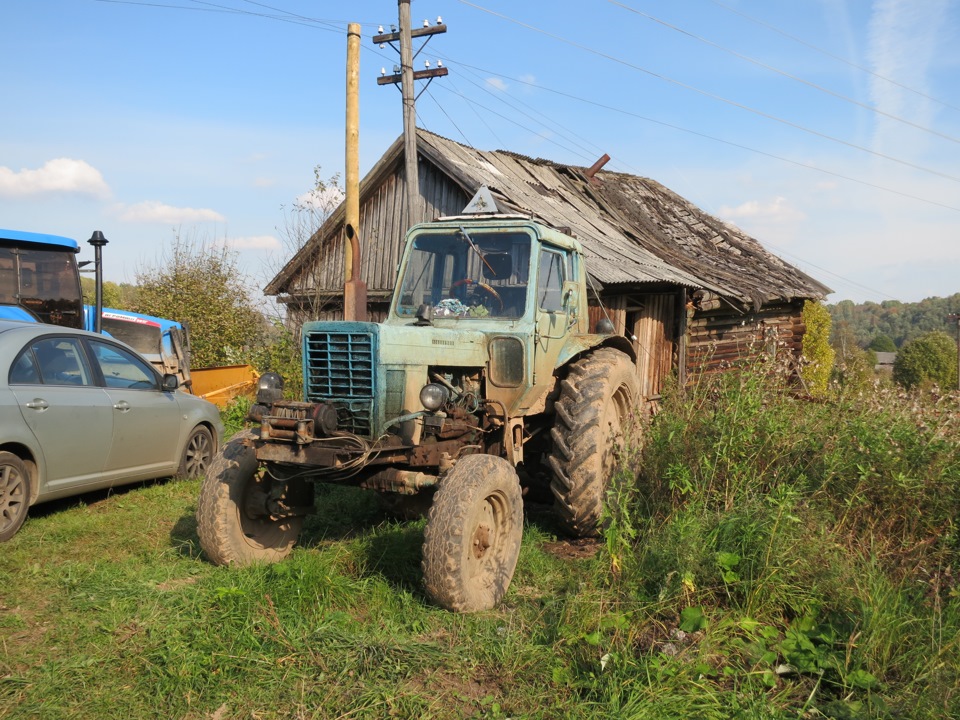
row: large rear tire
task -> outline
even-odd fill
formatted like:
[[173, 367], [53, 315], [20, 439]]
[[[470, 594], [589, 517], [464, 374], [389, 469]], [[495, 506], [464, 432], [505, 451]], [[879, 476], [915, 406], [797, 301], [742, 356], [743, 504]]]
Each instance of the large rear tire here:
[[456, 612], [471, 612], [491, 609], [499, 603], [509, 586], [517, 563], [522, 535], [523, 515], [522, 497], [517, 473], [505, 459], [488, 455], [470, 455], [461, 459], [441, 481], [428, 514], [423, 551], [422, 569], [427, 593], [437, 605]]
[[561, 393], [555, 405], [556, 421], [551, 433], [552, 449], [547, 461], [553, 475], [551, 486], [559, 519], [565, 530], [574, 537], [588, 537], [598, 535], [605, 493], [615, 468], [616, 456], [631, 414], [638, 409], [640, 401], [640, 387], [635, 367], [627, 355], [611, 348], [602, 348], [571, 365], [568, 376], [561, 382]]
[[303, 517], [272, 517], [267, 510], [266, 499], [270, 484], [258, 462], [253, 448], [243, 444], [245, 439], [255, 437], [254, 433], [247, 431], [233, 438], [214, 459], [201, 486], [197, 511], [198, 533], [202, 550], [212, 562], [219, 565], [243, 565], [278, 562], [289, 555], [302, 527]]
[[21, 527], [27, 515], [31, 495], [29, 475], [23, 462], [18, 456], [8, 452], [0, 452], [0, 542], [4, 542], [12, 538]]

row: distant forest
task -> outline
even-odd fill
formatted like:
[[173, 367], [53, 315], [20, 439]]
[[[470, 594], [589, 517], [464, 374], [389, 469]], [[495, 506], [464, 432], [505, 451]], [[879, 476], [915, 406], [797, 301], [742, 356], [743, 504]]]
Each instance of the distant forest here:
[[957, 332], [957, 321], [947, 319], [950, 314], [960, 314], [960, 293], [945, 298], [933, 297], [914, 303], [905, 303], [893, 300], [880, 303], [869, 302], [856, 304], [849, 300], [826, 306], [831, 314], [834, 334], [853, 338], [860, 347], [878, 350], [893, 349], [885, 347], [887, 337], [898, 349], [906, 342], [926, 332], [939, 330], [955, 336]]

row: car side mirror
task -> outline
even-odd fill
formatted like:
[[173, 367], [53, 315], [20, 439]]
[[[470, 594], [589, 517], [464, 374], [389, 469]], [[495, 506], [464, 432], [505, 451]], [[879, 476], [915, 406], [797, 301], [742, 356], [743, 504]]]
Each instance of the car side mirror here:
[[163, 391], [171, 392], [177, 390], [180, 385], [178, 375], [168, 373], [163, 375], [161, 387]]

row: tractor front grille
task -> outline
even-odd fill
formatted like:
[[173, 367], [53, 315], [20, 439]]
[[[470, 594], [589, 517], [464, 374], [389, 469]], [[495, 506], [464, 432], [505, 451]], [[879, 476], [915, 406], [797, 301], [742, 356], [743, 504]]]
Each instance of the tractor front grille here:
[[368, 437], [372, 435], [376, 384], [375, 361], [376, 351], [374, 334], [367, 332], [350, 332], [330, 330], [312, 330], [305, 335], [305, 389], [306, 399], [311, 402], [331, 402], [337, 411], [340, 430]]

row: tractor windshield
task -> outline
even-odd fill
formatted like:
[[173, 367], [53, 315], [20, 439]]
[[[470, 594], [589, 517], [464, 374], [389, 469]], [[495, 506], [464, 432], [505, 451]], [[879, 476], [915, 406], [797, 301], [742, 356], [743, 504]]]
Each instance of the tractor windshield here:
[[532, 240], [528, 233], [515, 231], [494, 231], [462, 228], [442, 233], [424, 233], [415, 239], [400, 282], [396, 311], [401, 316], [415, 316], [422, 305], [432, 306], [434, 318], [454, 317], [461, 318], [519, 318], [525, 311], [531, 246]]

